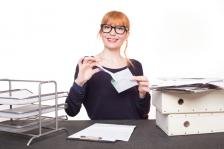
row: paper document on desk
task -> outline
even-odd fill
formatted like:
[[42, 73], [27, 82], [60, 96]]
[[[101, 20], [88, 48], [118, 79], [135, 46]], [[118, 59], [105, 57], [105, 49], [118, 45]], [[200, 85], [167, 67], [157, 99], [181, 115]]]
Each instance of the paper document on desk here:
[[224, 80], [219, 78], [162, 78], [164, 79], [159, 79], [155, 81], [155, 80], [151, 82], [151, 89], [155, 90], [176, 91], [184, 91], [197, 93], [195, 92], [202, 92], [217, 89], [224, 89]]
[[133, 131], [136, 126], [132, 125], [124, 125], [110, 124], [106, 124], [96, 123], [92, 125], [72, 135], [68, 136], [68, 139], [77, 139], [81, 140], [98, 141], [104, 141], [115, 142], [116, 140], [127, 141], [128, 141]]

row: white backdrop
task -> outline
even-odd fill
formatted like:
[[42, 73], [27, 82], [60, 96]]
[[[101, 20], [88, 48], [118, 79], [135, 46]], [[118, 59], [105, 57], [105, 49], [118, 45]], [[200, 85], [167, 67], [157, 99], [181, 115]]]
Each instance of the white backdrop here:
[[[160, 77], [220, 77], [224, 78], [224, 59], [222, 54], [224, 37], [224, 0], [190, 0], [186, 1], [182, 0], [141, 0], [81, 0], [40, 0], [36, 1], [28, 0], [0, 0], [0, 78], [20, 79], [55, 80], [58, 82], [59, 90], [68, 91], [72, 84], [76, 64], [79, 58], [86, 55], [94, 55], [102, 50], [102, 45], [100, 40], [97, 36], [101, 19], [106, 12], [112, 10], [120, 10], [127, 14], [131, 22], [131, 32], [129, 40], [128, 53], [129, 57], [137, 59], [142, 62], [145, 74], [151, 80]], [[75, 119], [88, 119], [84, 107]], [[150, 118], [155, 118], [155, 109], [151, 108]]]

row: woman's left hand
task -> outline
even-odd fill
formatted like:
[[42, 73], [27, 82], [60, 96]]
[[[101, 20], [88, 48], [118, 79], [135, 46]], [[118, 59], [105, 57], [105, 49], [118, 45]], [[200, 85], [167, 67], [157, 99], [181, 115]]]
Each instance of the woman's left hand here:
[[137, 82], [138, 84], [139, 97], [142, 98], [143, 98], [147, 95], [145, 94], [150, 91], [149, 84], [149, 82], [146, 76], [132, 76], [134, 77], [130, 80], [133, 80]]

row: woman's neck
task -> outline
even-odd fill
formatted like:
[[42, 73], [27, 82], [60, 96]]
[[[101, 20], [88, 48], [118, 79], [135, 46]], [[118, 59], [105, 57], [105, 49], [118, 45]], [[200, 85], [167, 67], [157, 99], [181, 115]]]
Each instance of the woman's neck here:
[[111, 68], [119, 68], [123, 67], [127, 65], [126, 59], [121, 56], [120, 51], [121, 50], [114, 50], [104, 49], [104, 50], [96, 56], [99, 57], [100, 59], [100, 64], [103, 66]]
[[113, 59], [117, 60], [122, 58], [121, 53], [120, 55], [120, 50], [117, 50], [113, 49], [115, 50], [106, 49], [106, 48], [100, 53], [102, 57], [109, 59]]

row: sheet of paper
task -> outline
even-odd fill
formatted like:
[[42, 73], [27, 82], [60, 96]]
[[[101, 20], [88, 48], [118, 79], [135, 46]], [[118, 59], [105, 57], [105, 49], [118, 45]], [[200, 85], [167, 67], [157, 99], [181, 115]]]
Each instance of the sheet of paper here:
[[223, 80], [218, 78], [162, 78], [164, 79], [159, 79], [155, 80], [152, 82], [150, 83], [152, 84], [151, 88], [153, 89], [153, 88], [170, 87], [187, 86], [204, 84], [221, 85], [223, 85]]
[[33, 93], [30, 91], [26, 89], [13, 89], [15, 90], [11, 90], [11, 95], [10, 97], [9, 91], [4, 91], [0, 92], [0, 97], [2, 98], [6, 97], [7, 98], [26, 98], [32, 95]]
[[171, 92], [176, 92], [191, 93], [199, 93], [209, 91], [211, 90], [208, 88], [194, 87], [189, 86], [185, 86], [183, 87], [167, 87], [162, 89], [162, 91]]
[[224, 89], [224, 80], [216, 80], [218, 81], [213, 81], [209, 82], [209, 84], [214, 85], [223, 89]]
[[125, 69], [116, 73], [114, 73], [112, 78], [114, 79], [112, 80], [111, 81], [112, 85], [114, 86], [118, 93], [122, 92], [128, 89], [137, 85], [138, 85], [136, 81], [131, 80], [131, 79], [133, 76], [129, 69], [127, 69], [129, 68]]
[[111, 75], [112, 79], [111, 82], [114, 87], [117, 91], [119, 93], [120, 93], [134, 86], [138, 85], [136, 81], [131, 80], [131, 79], [133, 76], [129, 69], [127, 68], [123, 70], [116, 73], [113, 73], [109, 71], [101, 66], [98, 66], [101, 70]]
[[[128, 141], [135, 127], [134, 125], [124, 125], [110, 124], [106, 124], [96, 123], [92, 125], [72, 135], [68, 136], [68, 138], [72, 139], [81, 139], [82, 137], [86, 137], [90, 139], [91, 141], [91, 138], [96, 139], [95, 141], [111, 141], [113, 142], [117, 140], [126, 141]], [[100, 140], [97, 140], [98, 139]]]

